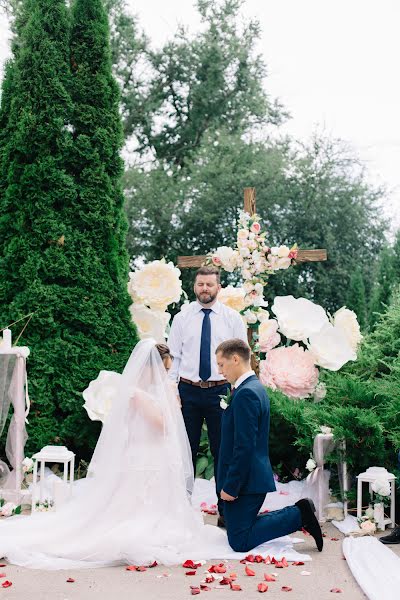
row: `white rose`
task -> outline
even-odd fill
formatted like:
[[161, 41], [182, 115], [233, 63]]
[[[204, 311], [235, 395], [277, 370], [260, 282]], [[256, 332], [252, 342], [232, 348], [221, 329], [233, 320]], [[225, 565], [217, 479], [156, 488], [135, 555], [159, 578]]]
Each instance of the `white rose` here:
[[128, 286], [128, 290], [134, 302], [142, 303], [149, 306], [154, 309], [158, 310], [165, 311], [168, 305], [179, 301], [182, 293], [182, 283], [180, 279], [180, 270], [171, 262], [168, 263], [164, 260], [156, 260], [129, 274], [130, 280]]
[[325, 426], [320, 426], [321, 433], [326, 434], [331, 434], [332, 432], [332, 428]]
[[[264, 308], [259, 308], [261, 309], [257, 311], [257, 317], [259, 322], [262, 323], [267, 322], [269, 319], [269, 315], [268, 311], [263, 309]], [[266, 301], [266, 305], [268, 304]]]
[[101, 370], [96, 379], [90, 382], [89, 386], [82, 393], [85, 403], [83, 406], [86, 410], [90, 419], [100, 421], [104, 423], [113, 403], [117, 399], [119, 386], [121, 379], [121, 375], [112, 371]]
[[344, 334], [349, 343], [355, 352], [358, 346], [363, 338], [360, 331], [360, 327], [355, 312], [350, 310], [345, 307], [341, 307], [333, 316], [332, 320], [334, 327], [340, 329]]
[[252, 275], [251, 271], [247, 269], [243, 269], [242, 271], [242, 275], [245, 280], [247, 280], [252, 279]]
[[385, 478], [380, 478], [382, 479], [376, 479], [376, 480], [372, 482], [371, 487], [372, 491], [381, 496], [389, 496], [391, 491], [391, 489], [389, 481]]
[[289, 254], [290, 250], [287, 246], [281, 245], [278, 249], [278, 257], [283, 258], [287, 258]]
[[228, 405], [225, 400], [221, 400], [220, 402], [220, 406], [224, 411], [228, 406]]
[[360, 525], [360, 529], [364, 532], [367, 533], [374, 533], [376, 530], [376, 525], [374, 522], [367, 520]]
[[242, 229], [240, 229], [237, 235], [238, 239], [243, 240], [248, 238], [248, 234], [249, 234], [248, 230]]
[[129, 309], [131, 314], [132, 320], [135, 324], [138, 330], [139, 335], [141, 339], [153, 338], [157, 343], [165, 343], [166, 333], [165, 335], [166, 329], [170, 319], [170, 315], [169, 313], [156, 310], [153, 310], [142, 304], [132, 304]]
[[306, 465], [306, 469], [311, 472], [312, 471], [317, 467], [316, 463], [314, 459], [310, 458], [307, 462]]
[[335, 328], [328, 322], [319, 332], [311, 334], [309, 337], [308, 347], [314, 358], [315, 364], [327, 369], [334, 371], [338, 370], [350, 360], [356, 360], [356, 354], [341, 331]]
[[329, 323], [325, 310], [320, 306], [304, 298], [295, 299], [293, 296], [276, 296], [272, 309], [276, 316], [279, 324], [279, 331], [288, 338], [295, 341], [304, 341], [313, 334], [321, 330], [324, 325]]
[[12, 515], [17, 505], [11, 502], [7, 502], [1, 507], [0, 511], [0, 515], [4, 517], [8, 517]]
[[223, 304], [239, 312], [245, 308], [245, 291], [244, 287], [236, 288], [230, 285], [228, 287], [222, 288], [218, 295], [218, 300]]
[[274, 256], [278, 256], [279, 254], [279, 247], [271, 247], [271, 254]]
[[255, 324], [257, 321], [257, 317], [256, 313], [255, 313], [249, 309], [243, 313], [243, 315], [245, 318], [247, 323], [251, 324]]
[[242, 247], [240, 250], [240, 255], [244, 258], [246, 258], [250, 256], [250, 251], [248, 247]]
[[255, 237], [255, 233], [251, 232], [250, 232], [248, 236], [249, 240], [254, 240], [256, 236]]
[[27, 457], [26, 456], [22, 462], [22, 471], [25, 473], [29, 473], [33, 468], [34, 462], [31, 458]]
[[279, 258], [278, 256], [278, 260], [276, 262], [276, 269], [284, 270], [285, 269], [289, 268], [291, 265], [291, 259], [289, 258]]

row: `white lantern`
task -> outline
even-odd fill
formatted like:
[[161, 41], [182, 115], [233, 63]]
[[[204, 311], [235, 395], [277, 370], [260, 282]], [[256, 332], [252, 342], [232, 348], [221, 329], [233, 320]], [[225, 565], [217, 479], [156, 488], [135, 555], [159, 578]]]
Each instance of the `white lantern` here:
[[373, 504], [374, 487], [376, 483], [382, 481], [388, 483], [389, 489], [388, 499], [390, 499], [390, 518], [384, 518], [384, 509], [380, 502], [374, 506], [374, 518], [377, 524], [377, 529], [384, 530], [386, 526], [394, 527], [395, 521], [395, 476], [387, 471], [384, 467], [369, 467], [366, 472], [362, 473], [357, 476], [358, 483], [357, 488], [357, 518], [361, 520], [362, 514], [362, 483], [368, 483], [370, 496]]
[[[63, 478], [63, 501], [65, 496], [64, 489], [69, 497], [72, 495], [72, 486], [74, 479], [74, 466], [75, 454], [64, 446], [46, 446], [38, 453], [34, 454], [32, 458], [35, 459], [33, 474], [32, 497], [32, 512], [37, 511], [36, 502], [44, 502], [45, 476], [45, 462], [59, 463], [64, 465]], [[40, 467], [40, 471], [39, 492], [38, 489], [38, 471]], [[54, 499], [56, 504], [57, 497]]]

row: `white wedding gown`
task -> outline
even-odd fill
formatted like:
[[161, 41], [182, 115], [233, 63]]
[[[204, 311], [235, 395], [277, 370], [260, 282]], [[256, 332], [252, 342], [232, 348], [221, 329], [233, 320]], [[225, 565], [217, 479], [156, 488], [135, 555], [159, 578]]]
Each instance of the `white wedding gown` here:
[[89, 469], [89, 475], [83, 483], [79, 494], [55, 513], [36, 513], [28, 517], [22, 516], [0, 521], [0, 556], [17, 565], [41, 569], [89, 568], [125, 564], [146, 565], [156, 562], [166, 565], [178, 564], [188, 558], [195, 559], [225, 558], [232, 555], [225, 532], [213, 526], [204, 525], [200, 511], [192, 507], [189, 499], [193, 484], [193, 472], [190, 449], [181, 413], [154, 342], [146, 340], [136, 346], [122, 374], [117, 401], [113, 405], [101, 432]]

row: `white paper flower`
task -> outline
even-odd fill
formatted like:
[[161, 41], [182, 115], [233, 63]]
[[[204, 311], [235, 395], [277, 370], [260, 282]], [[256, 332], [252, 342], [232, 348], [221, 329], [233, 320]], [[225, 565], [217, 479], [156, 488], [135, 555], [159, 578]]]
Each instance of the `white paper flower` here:
[[86, 410], [90, 419], [100, 421], [104, 423], [113, 403], [117, 397], [119, 385], [122, 376], [116, 372], [110, 371], [102, 370], [96, 379], [90, 382], [89, 386], [82, 393], [85, 403], [83, 406]]
[[32, 471], [33, 469], [34, 462], [31, 458], [27, 457], [26, 456], [22, 462], [22, 469], [23, 473], [28, 473]]
[[321, 433], [326, 434], [331, 434], [332, 432], [332, 428], [327, 426], [320, 426]]
[[304, 341], [313, 334], [321, 330], [324, 325], [329, 323], [325, 310], [320, 306], [304, 298], [295, 299], [292, 295], [287, 296], [276, 296], [272, 309], [276, 316], [279, 324], [279, 331], [288, 338], [295, 341]]
[[138, 330], [139, 335], [141, 339], [153, 338], [157, 343], [165, 343], [166, 335], [165, 336], [166, 328], [170, 319], [170, 315], [169, 313], [157, 310], [152, 310], [142, 304], [132, 304], [129, 309], [133, 320]]
[[310, 335], [309, 340], [308, 347], [314, 358], [316, 364], [324, 368], [334, 371], [338, 370], [349, 361], [357, 358], [356, 354], [348, 342], [342, 331], [333, 327], [329, 322], [318, 332]]
[[377, 479], [371, 483], [371, 487], [372, 491], [381, 496], [389, 496], [391, 491], [390, 484], [390, 482], [385, 478], [379, 478], [381, 479]]
[[218, 295], [218, 300], [225, 305], [239, 312], [245, 308], [245, 300], [244, 302], [245, 295], [245, 291], [243, 287], [237, 288], [229, 285], [221, 290]]
[[130, 274], [130, 280], [128, 286], [128, 291], [135, 302], [144, 304], [155, 310], [165, 311], [168, 305], [179, 301], [182, 293], [182, 283], [180, 279], [180, 270], [171, 262], [168, 263], [164, 260], [155, 260]]
[[17, 505], [11, 502], [7, 502], [1, 507], [0, 511], [0, 515], [4, 517], [8, 517], [12, 515], [14, 510], [16, 509]]
[[316, 463], [314, 459], [310, 458], [307, 462], [306, 465], [306, 469], [311, 472], [312, 471], [317, 467]]
[[358, 346], [363, 338], [360, 331], [360, 327], [358, 322], [356, 313], [342, 306], [333, 316], [332, 322], [334, 326], [342, 331], [354, 351], [356, 351]]

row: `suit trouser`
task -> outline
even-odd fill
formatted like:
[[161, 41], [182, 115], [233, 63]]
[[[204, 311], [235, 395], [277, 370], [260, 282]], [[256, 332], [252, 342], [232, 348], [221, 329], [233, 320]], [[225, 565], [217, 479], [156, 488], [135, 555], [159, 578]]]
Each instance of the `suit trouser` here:
[[[226, 384], [205, 389], [181, 382], [179, 384], [179, 392], [182, 403], [182, 413], [186, 428], [191, 448], [194, 470], [196, 470], [196, 463], [199, 447], [202, 427], [204, 420], [206, 421], [211, 454], [214, 460], [214, 473], [215, 479], [217, 482], [218, 460], [221, 438], [221, 421], [223, 410], [220, 405], [221, 400], [220, 395], [226, 394], [229, 386]], [[223, 515], [223, 503], [218, 496], [218, 509], [220, 514]]]
[[258, 515], [260, 509], [264, 501], [266, 494], [250, 494], [240, 496], [235, 500], [230, 502], [224, 501], [224, 515], [228, 538], [229, 543], [233, 550], [240, 552], [246, 552], [265, 542], [294, 532], [302, 528], [301, 514], [299, 508], [294, 505], [285, 508], [260, 515]]

